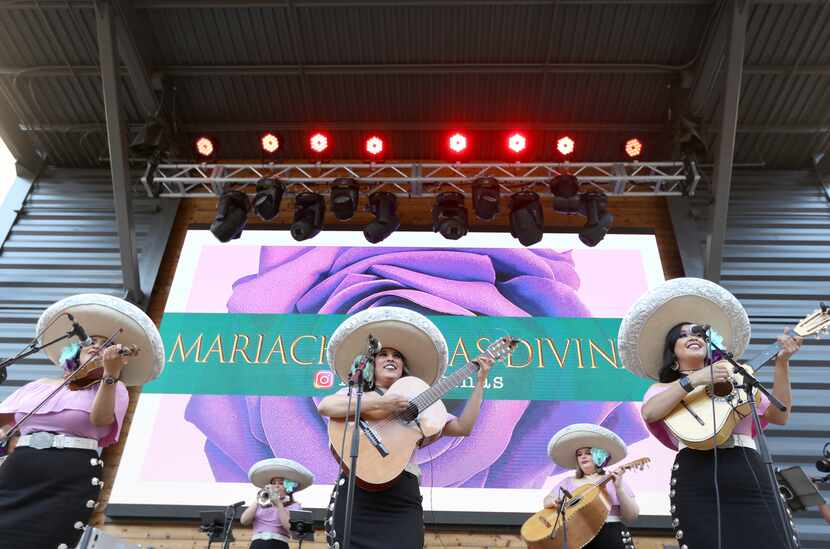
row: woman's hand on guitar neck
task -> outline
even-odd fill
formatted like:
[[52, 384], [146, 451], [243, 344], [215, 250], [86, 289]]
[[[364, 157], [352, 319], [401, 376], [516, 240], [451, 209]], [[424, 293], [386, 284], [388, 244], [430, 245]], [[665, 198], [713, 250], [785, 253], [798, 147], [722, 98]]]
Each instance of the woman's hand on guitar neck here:
[[477, 373], [477, 383], [481, 386], [483, 386], [486, 380], [490, 370], [494, 362], [494, 360], [487, 355], [481, 354], [472, 361], [476, 362], [480, 367]]
[[688, 374], [688, 379], [694, 387], [704, 386], [712, 383], [712, 378], [717, 383], [728, 381], [732, 374], [730, 366], [724, 363], [718, 362], [711, 367], [711, 372], [709, 367], [705, 367]]

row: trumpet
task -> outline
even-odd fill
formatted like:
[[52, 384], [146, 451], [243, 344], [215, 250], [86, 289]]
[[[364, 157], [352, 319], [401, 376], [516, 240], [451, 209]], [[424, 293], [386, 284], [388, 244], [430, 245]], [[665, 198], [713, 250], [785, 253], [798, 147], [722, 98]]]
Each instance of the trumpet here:
[[274, 492], [270, 488], [270, 486], [267, 486], [259, 490], [257, 497], [257, 502], [260, 507], [269, 507], [274, 505]]

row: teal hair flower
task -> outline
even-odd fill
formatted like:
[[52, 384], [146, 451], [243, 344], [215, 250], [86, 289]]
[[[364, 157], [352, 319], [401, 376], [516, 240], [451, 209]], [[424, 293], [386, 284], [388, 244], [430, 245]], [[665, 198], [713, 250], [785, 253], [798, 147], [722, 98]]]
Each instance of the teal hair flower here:
[[591, 452], [592, 458], [596, 466], [601, 468], [609, 461], [610, 455], [607, 451], [601, 448], [591, 448]]
[[64, 347], [58, 360], [62, 363], [68, 360], [74, 360], [78, 353], [80, 349], [80, 344], [77, 342], [73, 342]]
[[719, 361], [724, 357], [719, 349], [725, 349], [725, 340], [714, 328], [710, 328], [709, 332], [709, 338], [708, 343], [711, 356], [711, 362], [714, 363]]

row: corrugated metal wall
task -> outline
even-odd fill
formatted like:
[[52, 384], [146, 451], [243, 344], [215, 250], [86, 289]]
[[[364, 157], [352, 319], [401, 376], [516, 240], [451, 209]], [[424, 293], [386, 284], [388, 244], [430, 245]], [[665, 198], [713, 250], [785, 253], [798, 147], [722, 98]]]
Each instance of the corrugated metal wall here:
[[[79, 293], [94, 292], [123, 297], [118, 238], [113, 203], [112, 185], [109, 179], [104, 177], [77, 179], [62, 177], [58, 179], [45, 178], [35, 183], [0, 253], [0, 357], [12, 356], [27, 344], [34, 335], [37, 318], [46, 306], [63, 297]], [[176, 202], [141, 198], [133, 200], [142, 283], [146, 293], [151, 290], [175, 215]], [[7, 381], [0, 388], [0, 401], [20, 386], [33, 379], [58, 374], [43, 354], [39, 353], [9, 368]]]
[[[830, 302], [830, 205], [814, 174], [769, 173], [736, 177], [732, 185], [721, 283], [733, 292], [746, 307], [753, 325], [753, 338], [747, 357], [774, 341], [785, 326], [792, 326], [817, 307], [820, 301]], [[790, 364], [794, 406], [787, 426], [771, 426], [767, 431], [776, 466], [803, 465], [808, 475], [817, 476], [815, 464], [825, 442], [830, 439], [830, 339], [808, 341]], [[796, 518], [803, 548], [816, 549], [830, 547], [830, 528], [813, 508]], [[772, 386], [773, 366], [769, 364], [758, 374], [761, 380]], [[830, 502], [830, 486], [824, 485], [822, 493]]]

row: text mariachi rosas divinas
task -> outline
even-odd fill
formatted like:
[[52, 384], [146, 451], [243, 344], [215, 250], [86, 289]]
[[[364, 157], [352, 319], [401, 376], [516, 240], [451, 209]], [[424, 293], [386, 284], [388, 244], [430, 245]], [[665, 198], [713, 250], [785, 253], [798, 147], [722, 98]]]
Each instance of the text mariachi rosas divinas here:
[[[287, 339], [280, 335], [257, 334], [252, 337], [246, 334], [217, 334], [206, 337], [204, 332], [188, 340], [179, 333], [168, 351], [168, 363], [206, 364], [211, 363], [225, 364], [322, 366], [326, 364], [326, 354], [327, 336], [306, 334]], [[604, 341], [587, 338], [568, 337], [555, 340], [547, 336], [520, 340], [516, 350], [505, 361], [507, 368], [595, 369], [602, 367], [620, 368], [615, 340], [610, 338]], [[487, 338], [478, 338], [473, 345], [459, 337], [451, 348], [449, 363], [451, 367], [463, 366], [484, 350], [493, 341]]]

